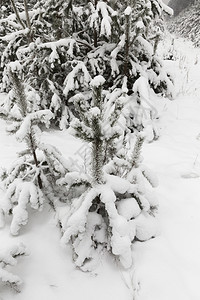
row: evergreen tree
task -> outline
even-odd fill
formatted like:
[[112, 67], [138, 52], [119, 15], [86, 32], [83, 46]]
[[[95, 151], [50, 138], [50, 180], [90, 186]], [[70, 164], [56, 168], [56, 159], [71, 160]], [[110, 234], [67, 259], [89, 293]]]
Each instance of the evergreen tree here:
[[[140, 153], [144, 138], [141, 136], [138, 137], [133, 151], [118, 149], [117, 142], [121, 133], [120, 127], [118, 121], [121, 111], [124, 99], [120, 96], [111, 108], [110, 103], [106, 101], [102, 87], [106, 83], [104, 78], [99, 75], [94, 78], [90, 84], [92, 91], [92, 99], [88, 99], [82, 94], [77, 95], [75, 100], [77, 109], [79, 112], [79, 119], [74, 119], [71, 125], [71, 132], [77, 137], [88, 143], [91, 148], [91, 158], [90, 171], [85, 174], [70, 172], [66, 175], [65, 180], [60, 181], [61, 186], [64, 184], [69, 191], [68, 198], [71, 194], [71, 208], [64, 217], [60, 216], [60, 222], [63, 232], [62, 242], [65, 243], [71, 242], [73, 248], [75, 264], [82, 269], [89, 271], [95, 267], [98, 261], [99, 254], [106, 249], [118, 258], [125, 268], [130, 268], [132, 261], [131, 246], [134, 240], [144, 240], [149, 239], [156, 234], [156, 227], [154, 218], [152, 214], [158, 204], [155, 197], [145, 189], [146, 184], [155, 186], [156, 182], [147, 169], [141, 165], [140, 158]], [[106, 151], [110, 148], [115, 149], [111, 154]]]
[[2, 175], [3, 182], [6, 193], [4, 198], [0, 202], [0, 209], [1, 225], [4, 226], [4, 219], [6, 215], [12, 214], [11, 231], [12, 235], [17, 235], [21, 226], [28, 222], [28, 213], [27, 209], [29, 205], [34, 209], [41, 210], [46, 199], [49, 201], [53, 208], [57, 199], [61, 200], [64, 195], [62, 190], [56, 190], [56, 180], [65, 175], [68, 170], [66, 161], [62, 157], [58, 150], [54, 147], [42, 143], [40, 138], [41, 132], [39, 125], [43, 123], [47, 127], [53, 115], [49, 110], [35, 110], [35, 99], [33, 93], [26, 89], [19, 78], [19, 74], [21, 69], [19, 63], [13, 62], [8, 67], [8, 75], [13, 84], [12, 96], [15, 98], [16, 106], [13, 112], [12, 124], [8, 128], [9, 132], [15, 133], [18, 140], [26, 143], [26, 149], [19, 154], [20, 158], [14, 163], [9, 170], [5, 171]]
[[[2, 52], [3, 80], [2, 88], [10, 90], [7, 100], [2, 109], [14, 122], [9, 131], [15, 132], [18, 139], [26, 142], [27, 148], [21, 155], [20, 160], [1, 176], [7, 191], [5, 199], [0, 202], [0, 213], [2, 224], [4, 216], [12, 213], [11, 234], [18, 234], [20, 227], [28, 222], [28, 205], [35, 209], [40, 209], [47, 198], [59, 214], [59, 201], [67, 200], [69, 205], [63, 204], [66, 214], [58, 219], [63, 232], [63, 243], [71, 242], [74, 250], [74, 258], [76, 265], [84, 270], [91, 270], [100, 252], [105, 248], [118, 258], [125, 268], [132, 265], [131, 245], [136, 240], [146, 241], [157, 233], [153, 215], [158, 203], [152, 194], [152, 189], [157, 184], [148, 169], [142, 165], [140, 152], [145, 138], [140, 132], [152, 122], [154, 109], [151, 97], [156, 94], [171, 96], [172, 80], [162, 67], [162, 62], [156, 53], [160, 32], [160, 24], [163, 10], [171, 12], [161, 0], [111, 1], [68, 1], [40, 0], [31, 8], [23, 7], [24, 14], [17, 10], [8, 28], [12, 25], [11, 33], [5, 33], [2, 38], [6, 44]], [[70, 166], [65, 162], [57, 150], [52, 147], [42, 144], [39, 135], [41, 122], [48, 126], [54, 117], [61, 128], [65, 128], [71, 119], [70, 129], [75, 136], [88, 143], [91, 150], [89, 168], [83, 173], [72, 171]], [[134, 148], [130, 136], [130, 132], [134, 132]], [[153, 136], [157, 136], [156, 129], [152, 126]]]
[[[77, 115], [73, 103], [73, 96], [80, 92], [88, 91], [90, 79], [97, 75], [102, 75], [106, 79], [105, 88], [111, 92], [117, 89], [126, 89], [127, 96], [127, 102], [140, 102], [137, 97], [134, 86], [135, 82], [141, 77], [146, 77], [147, 86], [156, 93], [171, 96], [172, 79], [164, 72], [161, 61], [156, 54], [156, 49], [160, 34], [158, 25], [161, 20], [163, 10], [171, 12], [162, 1], [145, 0], [135, 1], [128, 6], [128, 2], [102, 1], [97, 0], [89, 1], [48, 1], [40, 0], [36, 4], [30, 14], [31, 32], [32, 43], [22, 44], [14, 42], [15, 47], [14, 51], [23, 66], [23, 71], [28, 82], [39, 96], [41, 109], [50, 109], [56, 116], [56, 121], [62, 129], [67, 126], [73, 114]], [[7, 56], [8, 48], [3, 55], [3, 62]], [[133, 109], [132, 116], [136, 113]], [[132, 127], [137, 127], [133, 122]], [[8, 39], [7, 35], [4, 39]]]
[[[0, 20], [0, 37], [1, 45], [0, 49], [1, 55], [1, 62], [0, 77], [2, 78], [0, 86], [1, 90], [7, 92], [11, 89], [11, 83], [8, 79], [4, 71], [8, 63], [18, 60], [18, 49], [23, 47], [31, 42], [33, 38], [32, 22], [33, 22], [30, 18], [30, 11], [33, 5], [33, 1], [29, 1], [29, 4], [26, 0], [20, 1], [12, 0], [5, 6], [3, 6], [2, 12]], [[33, 20], [37, 19], [37, 11], [31, 11]], [[33, 26], [36, 31], [37, 26]]]

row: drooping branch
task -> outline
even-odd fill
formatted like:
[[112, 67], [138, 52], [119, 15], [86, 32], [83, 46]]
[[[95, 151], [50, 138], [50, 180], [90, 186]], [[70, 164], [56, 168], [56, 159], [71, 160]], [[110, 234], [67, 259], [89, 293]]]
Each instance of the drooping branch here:
[[[17, 75], [11, 69], [9, 73], [13, 84], [15, 96], [16, 96], [18, 106], [22, 116], [22, 118], [25, 118], [27, 115], [28, 114], [27, 109], [27, 101], [23, 84], [22, 84]], [[38, 161], [36, 153], [37, 146], [35, 142], [34, 141], [34, 132], [32, 126], [30, 128], [30, 132], [27, 137], [26, 140], [27, 144], [30, 148], [31, 152], [33, 156], [34, 162], [36, 167], [38, 167]], [[42, 186], [42, 181], [39, 173], [37, 177], [39, 188], [42, 189], [43, 185]]]

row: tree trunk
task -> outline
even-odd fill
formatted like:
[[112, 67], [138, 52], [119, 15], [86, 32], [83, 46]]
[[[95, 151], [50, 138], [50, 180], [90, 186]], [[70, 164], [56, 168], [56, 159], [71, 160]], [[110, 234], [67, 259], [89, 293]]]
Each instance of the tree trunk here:
[[130, 43], [130, 16], [128, 15], [125, 16], [126, 21], [125, 28], [125, 46], [124, 53], [125, 51], [124, 64], [124, 75], [128, 77], [127, 78], [129, 77], [129, 59]]
[[[98, 42], [97, 30], [94, 23], [94, 46], [96, 49]], [[95, 10], [97, 7], [98, 0], [95, 0]]]
[[[101, 184], [103, 183], [103, 159], [104, 161], [103, 154], [103, 142], [102, 137], [100, 119], [101, 121], [101, 115], [93, 118], [92, 123], [92, 128], [94, 136], [94, 139], [92, 143], [92, 167], [94, 179], [96, 183]], [[100, 85], [99, 87], [95, 87], [93, 90], [94, 102], [95, 106], [99, 108], [101, 114], [102, 110], [102, 88]]]

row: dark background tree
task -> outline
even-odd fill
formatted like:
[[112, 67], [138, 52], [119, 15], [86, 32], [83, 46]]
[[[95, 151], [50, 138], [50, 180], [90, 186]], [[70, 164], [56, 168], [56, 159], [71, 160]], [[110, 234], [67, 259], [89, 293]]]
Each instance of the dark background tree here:
[[189, 39], [193, 42], [196, 47], [200, 47], [200, 31], [199, 27], [200, 17], [200, 1], [196, 0], [194, 4], [189, 6], [188, 7], [188, 8], [183, 11], [175, 18], [171, 20], [168, 27], [171, 32], [183, 37]]
[[187, 7], [195, 2], [195, 0], [170, 0], [168, 4], [174, 11], [174, 16], [176, 16], [183, 10]]

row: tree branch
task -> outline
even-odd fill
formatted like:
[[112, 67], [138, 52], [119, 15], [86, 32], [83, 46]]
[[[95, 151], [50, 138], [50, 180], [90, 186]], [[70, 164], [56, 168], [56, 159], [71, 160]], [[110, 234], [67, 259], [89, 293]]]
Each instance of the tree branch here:
[[31, 31], [31, 26], [29, 14], [28, 9], [27, 0], [24, 0], [24, 7], [26, 16], [26, 20], [27, 26]]
[[15, 4], [15, 1], [14, 0], [10, 0], [11, 2], [11, 4], [13, 8], [15, 14], [18, 21], [23, 28], [24, 30], [26, 27], [20, 16], [17, 8]]

